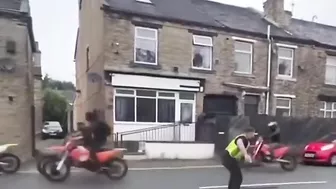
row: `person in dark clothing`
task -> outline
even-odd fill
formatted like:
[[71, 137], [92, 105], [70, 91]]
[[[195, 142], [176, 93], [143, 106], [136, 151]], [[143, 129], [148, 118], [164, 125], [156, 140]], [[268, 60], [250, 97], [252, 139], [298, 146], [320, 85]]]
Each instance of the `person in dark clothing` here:
[[270, 122], [268, 125], [268, 126], [270, 133], [268, 137], [266, 138], [268, 138], [270, 143], [269, 145], [271, 152], [272, 159], [274, 156], [274, 149], [276, 149], [280, 144], [280, 127], [279, 127], [277, 122]]
[[222, 162], [224, 166], [230, 172], [230, 176], [228, 185], [228, 189], [240, 189], [243, 179], [241, 170], [239, 164], [239, 160], [240, 162], [243, 158], [246, 162], [252, 162], [252, 160], [250, 156], [247, 152], [247, 150], [250, 144], [249, 139], [253, 138], [255, 134], [255, 130], [251, 127], [247, 127], [249, 128], [244, 129], [244, 133], [237, 136], [232, 140], [226, 148], [224, 153], [222, 157]]
[[87, 112], [85, 116], [86, 119], [89, 123], [89, 130], [87, 135], [91, 135], [91, 137], [86, 137], [88, 138], [87, 142], [89, 143], [90, 151], [90, 157], [93, 162], [98, 166], [99, 164], [96, 154], [102, 147], [106, 144], [108, 135], [110, 135], [110, 127], [104, 121], [100, 121], [96, 112]]

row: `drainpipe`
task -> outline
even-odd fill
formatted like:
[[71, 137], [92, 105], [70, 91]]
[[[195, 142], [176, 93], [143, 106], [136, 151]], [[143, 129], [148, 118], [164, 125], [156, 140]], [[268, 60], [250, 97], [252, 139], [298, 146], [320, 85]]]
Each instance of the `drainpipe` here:
[[267, 85], [268, 91], [266, 93], [266, 115], [269, 115], [270, 96], [270, 89], [271, 73], [271, 60], [272, 48], [272, 44], [270, 34], [271, 27], [272, 26], [268, 25], [267, 30], [268, 47], [268, 54], [267, 71]]

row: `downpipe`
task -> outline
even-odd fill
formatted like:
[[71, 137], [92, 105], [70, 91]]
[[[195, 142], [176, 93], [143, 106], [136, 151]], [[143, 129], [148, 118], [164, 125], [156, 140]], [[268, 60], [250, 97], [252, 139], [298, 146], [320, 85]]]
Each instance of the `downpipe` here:
[[265, 108], [266, 115], [269, 115], [269, 111], [270, 97], [270, 89], [271, 73], [271, 62], [272, 48], [272, 44], [270, 35], [271, 27], [272, 26], [268, 25], [267, 30], [268, 47], [268, 54], [267, 71], [267, 86], [266, 86], [268, 90], [266, 93], [266, 110]]

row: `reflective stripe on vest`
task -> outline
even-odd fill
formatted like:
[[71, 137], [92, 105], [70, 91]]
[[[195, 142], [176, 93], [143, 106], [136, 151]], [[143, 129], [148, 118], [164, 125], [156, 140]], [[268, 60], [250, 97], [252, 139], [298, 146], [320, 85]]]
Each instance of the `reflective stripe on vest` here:
[[[246, 136], [243, 134], [236, 136], [228, 145], [225, 150], [229, 152], [230, 156], [236, 159], [240, 159], [244, 156], [243, 155], [240, 150], [238, 146], [235, 142], [237, 138], [241, 136]], [[249, 142], [247, 146], [246, 148], [248, 148], [249, 144]]]

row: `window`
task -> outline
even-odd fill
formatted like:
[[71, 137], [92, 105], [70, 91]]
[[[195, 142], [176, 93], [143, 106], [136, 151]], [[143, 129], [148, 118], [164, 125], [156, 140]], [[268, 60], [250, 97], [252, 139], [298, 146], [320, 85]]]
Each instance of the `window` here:
[[259, 106], [260, 96], [256, 95], [245, 95], [244, 98], [244, 115], [247, 116], [251, 116], [256, 115], [258, 114]]
[[330, 57], [332, 56], [328, 56], [327, 59], [326, 66], [325, 79], [325, 83], [327, 84], [336, 85], [336, 56]]
[[321, 102], [320, 113], [320, 117], [327, 118], [336, 118], [336, 102]]
[[192, 68], [196, 69], [200, 69], [211, 70], [212, 68], [212, 49], [213, 45], [212, 42], [212, 38], [210, 37], [195, 35], [193, 35], [193, 51]]
[[129, 89], [115, 89], [115, 121], [120, 122], [136, 122], [159, 123], [171, 123], [176, 121], [176, 116], [182, 120], [186, 122], [191, 122], [193, 121], [195, 102], [195, 93], [181, 92], [181, 93], [161, 91], [147, 90], [137, 89], [139, 90]]
[[240, 73], [252, 74], [252, 66], [253, 46], [251, 43], [239, 41], [235, 41], [235, 72]]
[[289, 98], [276, 98], [276, 115], [279, 116], [290, 116], [291, 114], [291, 99]]
[[140, 27], [135, 27], [135, 38], [134, 57], [135, 63], [157, 65], [157, 57], [158, 35], [157, 29], [146, 28]]
[[288, 77], [292, 77], [293, 75], [293, 65], [294, 53], [294, 49], [282, 47], [279, 47], [278, 50], [278, 75], [281, 76]]

